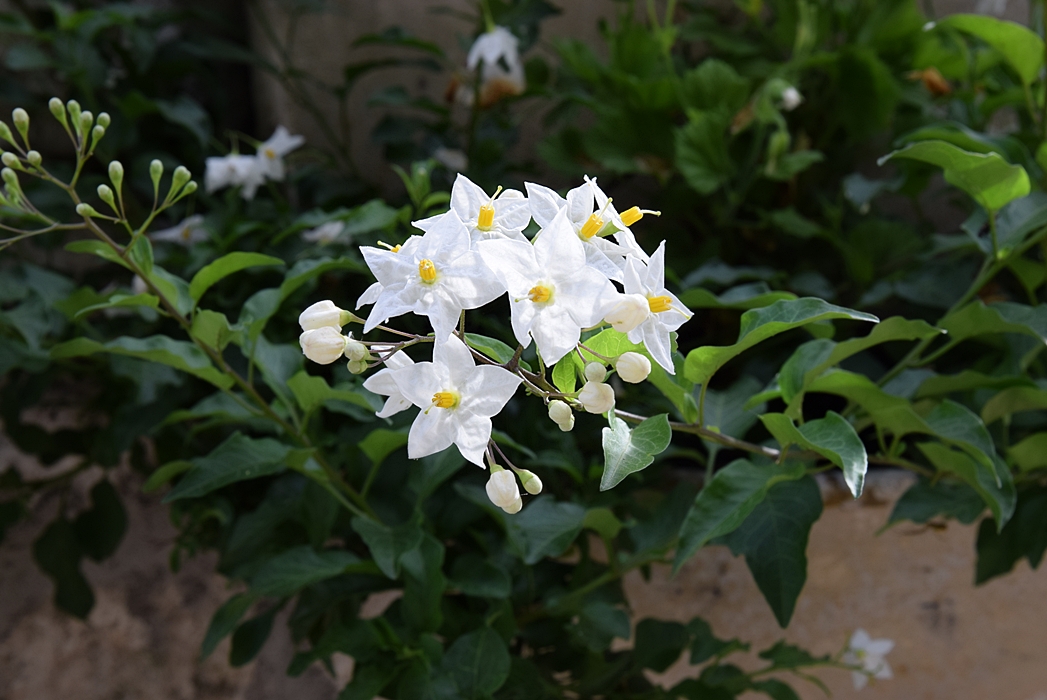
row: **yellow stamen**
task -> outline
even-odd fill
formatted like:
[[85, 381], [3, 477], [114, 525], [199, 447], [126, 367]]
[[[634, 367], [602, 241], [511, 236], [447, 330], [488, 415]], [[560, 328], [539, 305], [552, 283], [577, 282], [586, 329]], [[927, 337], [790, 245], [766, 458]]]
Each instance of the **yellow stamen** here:
[[661, 215], [661, 211], [642, 210], [635, 206], [621, 213], [620, 217], [622, 221], [626, 226], [630, 226], [642, 219], [645, 214], [651, 214], [657, 216]]
[[459, 403], [459, 398], [457, 394], [453, 392], [441, 391], [443, 392], [436, 392], [433, 396], [433, 406], [444, 409], [454, 408]]
[[397, 253], [401, 248], [401, 244], [392, 245], [378, 240], [377, 245], [387, 248], [390, 252]]
[[657, 296], [655, 297], [648, 297], [649, 309], [654, 313], [658, 313], [668, 311], [672, 306], [672, 298], [668, 296]]
[[591, 239], [604, 225], [604, 219], [594, 212], [586, 221], [579, 232], [580, 237], [585, 240]]
[[532, 302], [539, 303], [544, 303], [549, 301], [553, 294], [553, 290], [548, 286], [539, 284], [533, 287], [529, 290], [528, 297]]
[[419, 262], [419, 274], [423, 282], [428, 283], [433, 283], [437, 277], [436, 267], [432, 261], [428, 259], [424, 259]]
[[181, 232], [181, 238], [185, 241], [189, 241], [191, 237], [192, 232], [189, 226], [184, 226]]
[[477, 228], [482, 231], [489, 231], [493, 225], [495, 211], [493, 203], [502, 190], [500, 185], [487, 204], [482, 205], [480, 208], [477, 221]]
[[271, 148], [266, 148], [264, 151], [265, 156], [271, 160], [276, 158], [277, 157], [275, 151]]

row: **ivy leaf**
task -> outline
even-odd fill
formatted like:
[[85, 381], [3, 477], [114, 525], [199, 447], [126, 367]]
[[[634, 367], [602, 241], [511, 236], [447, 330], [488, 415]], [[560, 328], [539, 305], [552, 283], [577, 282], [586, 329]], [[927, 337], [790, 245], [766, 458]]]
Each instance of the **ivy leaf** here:
[[648, 466], [654, 461], [654, 457], [666, 449], [670, 443], [672, 434], [667, 414], [661, 414], [647, 419], [631, 430], [624, 420], [612, 415], [610, 419], [611, 426], [602, 429], [602, 439], [605, 458], [605, 464], [600, 486], [600, 491], [606, 491], [617, 485], [630, 474], [640, 471]]
[[997, 50], [1018, 74], [1024, 85], [1029, 86], [1037, 79], [1044, 64], [1045, 47], [1043, 39], [1027, 27], [1010, 21], [976, 14], [955, 14], [936, 22], [936, 26], [954, 28], [977, 37]]
[[257, 595], [277, 597], [289, 596], [308, 586], [347, 572], [351, 567], [362, 563], [360, 558], [349, 552], [337, 550], [318, 552], [308, 545], [303, 545], [283, 552], [268, 559], [251, 579], [250, 588]]
[[980, 495], [965, 483], [942, 480], [935, 482], [922, 478], [906, 491], [896, 503], [888, 520], [887, 527], [903, 520], [909, 520], [920, 525], [938, 516], [955, 519], [964, 524], [971, 524], [983, 513], [986, 506]]
[[1031, 336], [1047, 344], [1047, 305], [1032, 307], [1010, 302], [998, 303], [986, 306], [982, 301], [978, 300], [943, 318], [938, 325], [949, 333], [950, 340], [957, 342], [980, 335], [990, 334], [1017, 333]]
[[737, 529], [723, 539], [736, 556], [743, 555], [756, 583], [773, 611], [780, 626], [786, 627], [794, 611], [796, 601], [805, 583], [807, 566], [806, 549], [810, 528], [822, 513], [822, 497], [817, 484], [812, 477], [806, 476], [801, 479], [781, 482], [772, 487], [764, 499]]
[[1005, 465], [995, 468], [989, 468], [974, 459], [968, 454], [939, 443], [922, 443], [917, 446], [932, 464], [940, 471], [951, 473], [963, 480], [977, 492], [989, 507], [996, 521], [998, 530], [1002, 529], [1014, 512], [1016, 498], [1015, 487], [1009, 471]]
[[348, 389], [336, 389], [329, 386], [325, 378], [309, 374], [303, 369], [286, 381], [286, 385], [291, 391], [302, 410], [307, 413], [311, 412], [327, 401], [343, 401], [370, 410], [375, 409], [364, 395]]
[[780, 413], [761, 415], [760, 419], [785, 451], [790, 444], [815, 451], [843, 470], [845, 480], [853, 496], [857, 499], [861, 494], [868, 465], [868, 459], [864, 445], [849, 422], [837, 413], [829, 411], [824, 418], [810, 421], [798, 427], [794, 425], [790, 418]]
[[194, 465], [162, 501], [166, 503], [176, 500], [200, 496], [232, 483], [280, 472], [288, 466], [302, 465], [311, 451], [294, 448], [271, 438], [254, 439], [236, 432], [207, 455], [191, 460]]
[[782, 300], [763, 308], [751, 310], [742, 315], [738, 341], [732, 346], [709, 346], [696, 348], [687, 355], [685, 370], [687, 378], [696, 384], [705, 384], [726, 363], [746, 350], [777, 334], [812, 323], [834, 319], [852, 319], [877, 323], [878, 319], [872, 315], [833, 305], [820, 299], [807, 297], [793, 300]]
[[206, 354], [195, 345], [189, 342], [175, 340], [167, 336], [158, 335], [144, 338], [121, 337], [104, 344], [85, 337], [76, 338], [52, 347], [51, 354], [52, 359], [60, 359], [92, 355], [98, 353], [107, 353], [134, 357], [166, 365], [200, 378], [223, 390], [232, 386], [233, 380], [215, 368]]
[[550, 496], [538, 496], [520, 514], [503, 519], [510, 541], [523, 558], [525, 564], [534, 565], [547, 556], [556, 556], [564, 552], [581, 532], [587, 511], [580, 505], [566, 502], [557, 502]]
[[504, 641], [492, 628], [484, 626], [458, 638], [447, 651], [441, 662], [441, 666], [451, 674], [462, 697], [468, 700], [478, 700], [489, 697], [503, 685], [508, 677], [510, 668], [510, 657]]
[[207, 658], [224, 638], [232, 633], [243, 617], [258, 598], [252, 593], [240, 593], [233, 596], [220, 606], [213, 616], [201, 645], [200, 657], [201, 661]]
[[980, 205], [990, 212], [996, 212], [1011, 201], [1027, 196], [1030, 191], [1030, 181], [1027, 173], [1023, 167], [1010, 164], [996, 152], [986, 154], [969, 152], [944, 141], [932, 140], [916, 142], [879, 159], [878, 163], [882, 165], [889, 160], [897, 158], [911, 159], [935, 165], [943, 169], [943, 175], [946, 181], [961, 189], [969, 195]]
[[399, 578], [402, 555], [416, 548], [421, 540], [423, 533], [414, 520], [406, 522], [394, 528], [364, 517], [357, 517], [352, 519], [352, 527], [361, 536], [368, 547], [379, 569], [390, 579]]
[[794, 462], [783, 465], [768, 464], [758, 465], [740, 458], [719, 470], [697, 496], [679, 531], [679, 542], [673, 566], [674, 574], [699, 549], [713, 539], [730, 533], [742, 523], [765, 497], [770, 489], [777, 483], [801, 478], [805, 474], [802, 463]]
[[995, 528], [988, 520], [983, 521], [979, 529], [977, 544], [976, 585], [1010, 572], [1020, 558], [1026, 557], [1032, 569], [1037, 569], [1047, 551], [1047, 490], [1041, 488], [1024, 491], [1018, 500], [1014, 515], [1002, 529]]
[[267, 266], [281, 266], [285, 265], [284, 261], [275, 257], [258, 253], [237, 251], [225, 255], [205, 266], [196, 273], [189, 284], [189, 294], [194, 302], [198, 302], [205, 292], [212, 286], [226, 277], [240, 271], [254, 267]]
[[681, 623], [646, 618], [637, 624], [633, 654], [634, 663], [639, 667], [653, 670], [658, 673], [663, 672], [678, 659], [690, 640], [687, 628]]

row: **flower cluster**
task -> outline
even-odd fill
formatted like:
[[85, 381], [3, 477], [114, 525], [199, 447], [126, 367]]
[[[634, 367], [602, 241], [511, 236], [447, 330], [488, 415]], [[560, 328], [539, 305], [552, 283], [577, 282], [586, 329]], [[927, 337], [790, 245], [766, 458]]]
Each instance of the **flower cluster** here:
[[[486, 459], [492, 473], [487, 492], [495, 504], [512, 514], [523, 507], [516, 479], [528, 493], [539, 493], [542, 483], [535, 474], [512, 466], [491, 439], [491, 422], [521, 385], [547, 401], [549, 416], [564, 432], [574, 428], [574, 411], [604, 414], [614, 409], [615, 392], [606, 381], [609, 365], [624, 382], [643, 382], [652, 370], [651, 360], [674, 374], [670, 338], [691, 314], [664, 285], [665, 241], [648, 257], [629, 228], [649, 212], [634, 207], [619, 213], [594, 180], [587, 178], [564, 198], [549, 188], [527, 182], [526, 192], [499, 189], [490, 195], [460, 174], [452, 189], [449, 212], [413, 223], [422, 232], [399, 245], [365, 246], [360, 250], [377, 281], [362, 294], [356, 307], [372, 306], [364, 320], [327, 301], [318, 302], [301, 314], [301, 347], [308, 358], [325, 365], [345, 356], [353, 374], [384, 364], [384, 368], [365, 381], [364, 388], [389, 398], [378, 415], [384, 418], [414, 405], [421, 409], [409, 432], [408, 457], [419, 458], [439, 452], [454, 444], [465, 458], [483, 468]], [[544, 366], [550, 366], [573, 353], [591, 360], [593, 353], [581, 342], [583, 333], [608, 325], [645, 350], [591, 361], [584, 366], [585, 383], [578, 392], [562, 393], [551, 386], [542, 375], [521, 369], [519, 358], [532, 341]], [[519, 346], [513, 359], [502, 363], [469, 347], [462, 332], [465, 312], [491, 303], [505, 295], [508, 299], [511, 327]], [[356, 339], [341, 328], [352, 320], [362, 322], [364, 335], [384, 326], [390, 319], [410, 313], [428, 317], [434, 331], [433, 337], [394, 332], [410, 339], [394, 344]], [[419, 342], [435, 342], [432, 362], [413, 362], [401, 349]], [[526, 237], [533, 220], [539, 228], [532, 238]], [[511, 468], [506, 471], [495, 458], [496, 452]]]
[[253, 199], [259, 186], [267, 180], [281, 181], [286, 177], [283, 157], [301, 146], [305, 140], [303, 136], [293, 135], [283, 126], [278, 126], [270, 138], [259, 145], [254, 155], [232, 154], [220, 157], [210, 157], [206, 159], [205, 186], [208, 194], [229, 186], [240, 186], [243, 199]]

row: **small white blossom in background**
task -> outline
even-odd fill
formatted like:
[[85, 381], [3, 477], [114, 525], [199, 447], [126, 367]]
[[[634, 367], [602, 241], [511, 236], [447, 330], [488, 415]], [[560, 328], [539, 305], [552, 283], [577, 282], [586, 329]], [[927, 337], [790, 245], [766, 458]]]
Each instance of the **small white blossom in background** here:
[[885, 660], [886, 655], [894, 648], [895, 644], [891, 639], [874, 639], [863, 629], [859, 629], [854, 632], [842, 657], [843, 662], [850, 665], [861, 667], [863, 671], [852, 671], [852, 679], [856, 690], [862, 690], [868, 683], [870, 674], [875, 679], [885, 680], [893, 678], [892, 670]]
[[440, 452], [454, 444], [467, 460], [481, 467], [492, 432], [491, 418], [501, 411], [522, 382], [521, 378], [501, 367], [490, 365], [476, 365], [467, 346], [454, 335], [448, 335], [444, 341], [435, 343], [432, 362], [419, 362], [392, 371], [391, 376], [402, 396], [421, 409], [413, 423], [408, 436], [408, 457], [414, 460]]
[[[386, 418], [409, 408], [412, 404], [400, 391], [393, 377], [395, 371], [414, 364], [413, 360], [403, 351], [397, 351], [384, 360], [385, 367], [364, 381], [363, 387], [371, 392], [388, 397], [382, 409], [375, 413], [377, 417]], [[382, 358], [392, 349], [384, 346], [372, 346], [372, 350]]]
[[512, 471], [493, 466], [491, 470], [491, 475], [486, 486], [488, 496], [492, 503], [510, 514], [514, 514], [522, 510], [522, 499], [516, 479]]
[[[506, 28], [498, 26], [492, 30], [478, 36], [467, 55], [467, 68], [472, 71], [480, 68], [481, 85], [480, 90], [480, 107], [489, 107], [504, 98], [522, 94], [526, 89], [525, 75], [518, 48], [519, 40]], [[467, 93], [463, 96], [467, 101], [471, 99], [471, 94]]]
[[264, 173], [259, 167], [258, 160], [253, 156], [233, 154], [221, 157], [210, 157], [205, 160], [205, 188], [208, 193], [213, 193], [226, 187], [241, 187], [241, 196], [245, 199], [252, 200], [258, 188], [264, 181]]
[[670, 333], [676, 330], [692, 316], [677, 297], [666, 289], [664, 283], [664, 264], [665, 244], [664, 240], [646, 265], [635, 259], [630, 259], [625, 274], [625, 293], [645, 296], [648, 302], [650, 314], [640, 325], [628, 332], [628, 339], [634, 343], [643, 343], [654, 360], [671, 374], [675, 374], [672, 360]]
[[[523, 193], [517, 190], [501, 190], [490, 196], [481, 188], [459, 172], [451, 189], [450, 208], [466, 226], [473, 244], [481, 240], [505, 238], [526, 241], [521, 231], [529, 224], [531, 216], [528, 202]], [[429, 230], [451, 212], [414, 222], [414, 226], [424, 231]]]
[[458, 149], [451, 149], [444, 147], [439, 147], [433, 151], [432, 158], [452, 172], [461, 173], [468, 169], [468, 157], [464, 152]]
[[203, 225], [204, 217], [198, 214], [188, 217], [175, 226], [150, 233], [149, 238], [153, 241], [178, 243], [187, 247], [206, 240], [210, 237], [210, 233]]
[[342, 233], [345, 229], [345, 221], [335, 220], [323, 224], [315, 228], [303, 231], [301, 235], [302, 240], [311, 243], [317, 243], [323, 245], [334, 242]]
[[292, 135], [285, 126], [279, 125], [272, 136], [260, 145], [257, 150], [258, 167], [266, 178], [277, 181], [282, 181], [285, 177], [285, 169], [283, 157], [304, 144], [306, 139], [300, 135]]
[[794, 86], [789, 86], [781, 93], [781, 108], [786, 111], [791, 111], [797, 108], [804, 100], [802, 95]]

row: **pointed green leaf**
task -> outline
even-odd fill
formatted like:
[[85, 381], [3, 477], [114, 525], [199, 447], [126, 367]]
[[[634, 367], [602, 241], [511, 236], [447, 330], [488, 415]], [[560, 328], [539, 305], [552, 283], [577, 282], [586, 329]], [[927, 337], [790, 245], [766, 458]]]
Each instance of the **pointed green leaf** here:
[[369, 518], [357, 517], [352, 519], [352, 527], [361, 536], [368, 547], [375, 562], [381, 571], [390, 579], [395, 579], [400, 576], [401, 557], [417, 547], [424, 534], [413, 519], [396, 527], [390, 527]]
[[499, 634], [489, 627], [484, 626], [460, 637], [450, 646], [441, 662], [441, 666], [451, 673], [463, 700], [481, 700], [489, 697], [504, 684], [509, 675], [510, 665], [510, 656], [505, 643]]
[[330, 387], [325, 378], [309, 374], [303, 369], [286, 381], [286, 385], [291, 391], [303, 411], [307, 413], [316, 409], [325, 402], [330, 400], [347, 402], [369, 410], [375, 409], [364, 395], [348, 389], [341, 390]]
[[829, 411], [824, 418], [810, 421], [798, 427], [794, 425], [791, 419], [780, 413], [765, 414], [759, 418], [768, 430], [781, 445], [784, 451], [791, 444], [815, 451], [842, 469], [848, 487], [854, 497], [858, 498], [861, 494], [868, 465], [868, 459], [864, 445], [849, 422], [837, 413]]
[[602, 434], [605, 462], [600, 488], [601, 491], [607, 491], [617, 485], [628, 475], [644, 469], [654, 461], [654, 457], [666, 449], [670, 443], [672, 434], [667, 414], [661, 414], [647, 419], [631, 430], [623, 420], [613, 415], [610, 419], [611, 427], [603, 428]]
[[201, 646], [200, 659], [206, 659], [223, 639], [232, 633], [243, 617], [258, 598], [252, 593], [239, 593], [228, 599], [215, 613], [210, 623]]
[[303, 545], [285, 551], [268, 559], [251, 579], [250, 588], [256, 595], [282, 597], [293, 595], [303, 588], [347, 572], [351, 567], [362, 563], [358, 556], [346, 551], [334, 550], [318, 552], [308, 545]]
[[1029, 335], [1047, 343], [1047, 305], [1032, 307], [1010, 302], [997, 303], [987, 306], [979, 300], [958, 310], [940, 321], [938, 325], [948, 332], [950, 340], [957, 341], [984, 334], [1015, 333]]
[[563, 553], [581, 532], [586, 515], [586, 510], [577, 504], [565, 502], [557, 502], [550, 496], [543, 495], [536, 498], [524, 508], [522, 512], [514, 516], [505, 516], [503, 520], [511, 543], [527, 565], [534, 565], [547, 556], [557, 556]]
[[151, 308], [155, 310], [159, 308], [159, 298], [151, 294], [144, 293], [135, 295], [115, 294], [110, 297], [104, 302], [85, 307], [79, 310], [74, 316], [75, 319], [79, 319], [98, 310], [116, 308], [125, 308], [144, 307]]
[[77, 338], [55, 346], [51, 351], [51, 358], [58, 359], [90, 355], [101, 352], [128, 356], [160, 363], [188, 373], [209, 382], [221, 389], [232, 387], [233, 379], [215, 368], [206, 354], [195, 345], [184, 341], [178, 341], [166, 336], [159, 335], [142, 339], [129, 337], [121, 337], [104, 344], [84, 337]]
[[237, 272], [254, 267], [267, 266], [284, 266], [284, 261], [275, 257], [258, 253], [237, 251], [224, 255], [198, 271], [191, 281], [189, 287], [189, 293], [194, 302], [198, 301], [209, 288], [226, 277]]
[[1011, 387], [999, 392], [985, 403], [982, 409], [981, 416], [985, 424], [989, 424], [1018, 412], [1047, 410], [1047, 390], [1031, 387]]
[[922, 443], [917, 446], [937, 470], [953, 473], [978, 492], [993, 513], [998, 529], [1002, 529], [1013, 513], [1015, 505], [1015, 488], [1009, 472], [1005, 466], [1001, 469], [990, 468], [976, 461], [968, 454], [939, 443]]
[[1016, 72], [1025, 85], [1031, 85], [1038, 77], [1044, 64], [1045, 48], [1043, 39], [1027, 27], [1014, 22], [978, 14], [953, 14], [937, 22], [936, 26], [951, 27], [975, 36], [999, 51]]
[[165, 503], [180, 499], [200, 496], [232, 483], [280, 472], [290, 465], [303, 463], [311, 451], [297, 449], [270, 438], [254, 439], [237, 432], [224, 441], [209, 454], [192, 460], [194, 466], [163, 499]]
[[1023, 471], [1029, 471], [1036, 469], [1047, 468], [1047, 432], [1041, 432], [1029, 436], [1013, 446], [1008, 451], [1008, 455], [1019, 469]]

